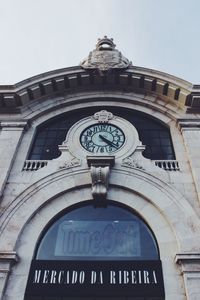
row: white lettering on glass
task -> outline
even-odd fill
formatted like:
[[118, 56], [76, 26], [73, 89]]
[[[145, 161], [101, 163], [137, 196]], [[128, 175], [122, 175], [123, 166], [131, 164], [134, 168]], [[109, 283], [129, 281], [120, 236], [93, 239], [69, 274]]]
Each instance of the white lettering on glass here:
[[90, 280], [91, 284], [92, 284], [96, 283], [96, 279], [97, 275], [96, 276], [96, 271], [91, 271], [91, 282]]
[[[55, 284], [64, 285], [78, 285], [89, 284], [93, 285], [98, 284], [96, 285], [102, 284], [101, 285], [105, 284], [116, 285], [157, 285], [158, 283], [157, 275], [155, 270], [115, 270], [97, 271], [91, 270], [93, 271], [77, 270], [41, 270], [35, 269], [33, 277], [33, 284], [48, 284], [57, 285]], [[104, 281], [104, 277], [109, 281]]]
[[75, 284], [77, 281], [77, 271], [73, 271], [72, 274], [72, 284]]
[[115, 275], [116, 275], [115, 271], [110, 271], [110, 284], [116, 284], [116, 282]]
[[56, 278], [57, 272], [54, 270], [51, 271], [50, 283], [53, 284], [51, 283], [56, 284]]
[[157, 284], [157, 279], [155, 270], [153, 270], [153, 282], [151, 283]]
[[145, 270], [146, 271], [143, 271], [144, 278], [144, 282], [145, 284], [149, 284], [150, 283], [149, 276], [149, 272]]
[[45, 270], [44, 272], [43, 279], [43, 283], [47, 284], [48, 283], [49, 271], [50, 270]]
[[85, 272], [83, 271], [81, 271], [79, 275], [79, 283], [82, 284], [84, 283], [85, 279]]
[[33, 283], [39, 283], [40, 282], [41, 270], [35, 270], [34, 278]]
[[59, 271], [58, 276], [58, 283], [61, 284], [64, 282], [64, 271]]
[[141, 271], [139, 269], [138, 274], [138, 281], [140, 285], [142, 282], [141, 275]]
[[132, 284], [137, 284], [136, 273], [135, 269], [134, 271], [133, 269], [131, 272], [131, 278]]

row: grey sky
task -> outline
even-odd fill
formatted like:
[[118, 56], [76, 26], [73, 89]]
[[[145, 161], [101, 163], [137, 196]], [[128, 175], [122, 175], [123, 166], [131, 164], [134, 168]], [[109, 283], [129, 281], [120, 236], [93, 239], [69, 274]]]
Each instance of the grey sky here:
[[104, 36], [113, 37], [118, 49], [135, 65], [155, 69], [180, 77], [193, 83], [200, 84], [200, 17], [200, 0], [117, 0], [0, 0], [0, 35], [1, 39], [0, 50], [0, 84], [12, 84], [32, 76], [55, 69], [78, 65], [81, 60], [87, 56], [90, 50], [94, 49], [97, 39]]

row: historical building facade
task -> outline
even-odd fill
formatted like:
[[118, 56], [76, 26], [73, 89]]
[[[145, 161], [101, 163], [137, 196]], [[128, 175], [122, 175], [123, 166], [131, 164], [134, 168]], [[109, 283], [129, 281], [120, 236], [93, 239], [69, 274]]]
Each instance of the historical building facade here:
[[1, 199], [0, 214], [0, 299], [7, 300], [91, 299], [164, 300], [200, 300], [200, 294], [200, 96], [200, 87], [170, 75], [153, 70], [136, 67], [116, 49], [112, 39], [105, 37], [97, 41], [96, 47], [79, 66], [49, 72], [23, 81], [13, 86], [0, 86], [0, 191]]

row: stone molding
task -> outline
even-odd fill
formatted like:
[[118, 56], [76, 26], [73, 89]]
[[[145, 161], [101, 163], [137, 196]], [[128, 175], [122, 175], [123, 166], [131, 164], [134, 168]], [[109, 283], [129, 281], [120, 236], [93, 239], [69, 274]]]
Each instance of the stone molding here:
[[1, 251], [0, 249], [0, 262], [18, 262], [18, 260], [19, 260], [16, 252], [14, 251]]
[[176, 254], [175, 259], [175, 263], [176, 263], [182, 266], [182, 271], [185, 273], [195, 272], [199, 272], [199, 277], [200, 275], [200, 253], [179, 253], [181, 254]]
[[[183, 114], [183, 111], [175, 106], [170, 104], [166, 106], [165, 102], [159, 101], [153, 96], [147, 95], [142, 95], [132, 92], [116, 90], [115, 91], [101, 90], [96, 91], [90, 90], [92, 91], [86, 91], [83, 93], [79, 91], [75, 94], [69, 94], [64, 97], [58, 97], [51, 99], [46, 100], [45, 105], [41, 107], [39, 101], [34, 101], [28, 106], [24, 108], [23, 115], [24, 118], [33, 121], [34, 127], [38, 126], [45, 122], [51, 118], [59, 116], [61, 114], [68, 113], [73, 110], [79, 108], [89, 108], [95, 104], [103, 109], [107, 106], [116, 106], [123, 108], [127, 108], [132, 110], [136, 110], [142, 113], [152, 116], [152, 112], [156, 112], [153, 117], [159, 121], [160, 121], [168, 126], [169, 122], [172, 120], [176, 122], [179, 117]], [[38, 105], [40, 106], [40, 110], [38, 110]]]
[[0, 109], [2, 113], [7, 113], [10, 111], [17, 112], [16, 108], [19, 108], [30, 103], [34, 100], [45, 99], [59, 95], [64, 95], [67, 93], [73, 93], [74, 89], [76, 91], [99, 90], [124, 90], [133, 91], [137, 93], [150, 94], [155, 95], [161, 99], [168, 102], [169, 100], [173, 102], [175, 106], [183, 107], [191, 104], [187, 100], [193, 89], [192, 84], [181, 79], [157, 71], [136, 67], [130, 67], [130, 69], [119, 73], [101, 76], [98, 74], [92, 74], [78, 67], [74, 67], [47, 73], [34, 77], [12, 86], [4, 86], [0, 87]]
[[200, 122], [199, 119], [192, 119], [190, 120], [178, 120], [178, 125], [181, 130], [181, 131], [185, 131], [189, 130], [191, 131], [195, 130], [199, 130], [200, 126]]
[[23, 130], [21, 129], [26, 128], [28, 123], [25, 121], [3, 121], [1, 122], [0, 123], [0, 127], [4, 130], [8, 130], [10, 131], [15, 130], [13, 131], [19, 130]]
[[183, 262], [188, 262], [195, 261], [200, 263], [200, 253], [180, 253], [176, 254], [175, 258], [175, 262], [179, 264]]
[[[183, 223], [181, 227], [179, 226], [176, 227], [176, 234], [180, 244], [180, 250], [184, 249], [189, 251], [189, 248], [193, 247], [192, 238], [196, 244], [199, 239], [199, 234], [194, 232], [194, 226], [197, 226], [200, 222], [194, 210], [185, 198], [176, 190], [170, 185], [160, 179], [160, 177], [156, 177], [138, 169], [120, 170], [113, 168], [110, 180], [110, 186], [117, 186], [121, 188], [135, 191], [151, 202], [162, 211], [164, 211], [166, 207], [171, 207], [170, 211], [166, 211], [165, 219], [168, 219], [171, 224], [177, 224], [177, 215], [190, 221], [189, 227], [187, 222]], [[22, 192], [19, 195], [4, 211], [1, 217], [0, 237], [2, 242], [6, 239], [14, 248], [18, 235], [24, 226], [24, 225], [31, 216], [36, 213], [39, 207], [50, 200], [55, 198], [62, 193], [62, 194], [74, 189], [80, 189], [86, 186], [91, 186], [91, 176], [88, 169], [73, 171], [63, 169], [51, 175], [46, 176], [30, 186]], [[13, 234], [7, 230], [16, 224], [15, 217], [22, 213], [23, 217], [18, 225], [16, 235], [16, 241], [13, 237]], [[27, 210], [27, 207], [35, 207], [32, 209]], [[190, 243], [184, 242], [191, 238]], [[182, 231], [184, 231], [184, 238], [183, 240]], [[173, 208], [173, 214], [170, 213]], [[159, 201], [161, 197], [163, 201]]]

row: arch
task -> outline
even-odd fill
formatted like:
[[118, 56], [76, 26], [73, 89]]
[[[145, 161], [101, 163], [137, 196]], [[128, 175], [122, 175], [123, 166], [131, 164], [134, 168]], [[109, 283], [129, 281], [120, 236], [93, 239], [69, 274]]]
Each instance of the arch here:
[[[146, 158], [158, 160], [165, 159], [175, 159], [174, 152], [169, 130], [167, 126], [162, 124], [149, 115], [125, 108], [115, 109], [115, 107], [111, 107], [104, 106], [104, 109], [110, 111], [116, 116], [120, 116], [130, 122], [137, 130], [141, 141], [146, 147], [146, 148], [143, 154]], [[33, 144], [30, 151], [28, 159], [33, 160], [49, 160], [60, 156], [60, 152], [58, 148], [66, 138], [66, 136], [71, 126], [81, 119], [94, 115], [98, 111], [103, 109], [99, 107], [91, 107], [86, 109], [81, 109], [77, 112], [73, 111], [67, 114], [63, 114], [55, 118], [51, 119], [47, 122], [40, 125], [35, 136]]]
[[[179, 130], [176, 125], [177, 119], [181, 117], [184, 112], [171, 104], [167, 104], [154, 97], [146, 95], [146, 96], [134, 93], [114, 91], [116, 92], [89, 92], [85, 91], [84, 93], [77, 92], [76, 94], [70, 94], [63, 97], [59, 97], [47, 100], [45, 102], [41, 107], [41, 101], [30, 103], [29, 109], [24, 111], [23, 114], [24, 118], [29, 119], [32, 124], [31, 125], [28, 131], [24, 136], [19, 150], [20, 153], [17, 157], [21, 163], [21, 168], [23, 168], [24, 161], [27, 159], [27, 145], [31, 145], [36, 132], [36, 128], [48, 120], [65, 113], [96, 106], [100, 108], [107, 106], [114, 106], [117, 108], [127, 108], [152, 116], [159, 122], [170, 128], [171, 133], [175, 132], [174, 137], [178, 132]], [[176, 147], [182, 147], [183, 154], [185, 150], [182, 144], [175, 138], [173, 138], [173, 134], [171, 134], [173, 144], [177, 159], [179, 155], [180, 151], [176, 151]], [[38, 109], [39, 105], [41, 109]]]
[[[168, 224], [172, 227], [179, 245], [179, 251], [184, 245], [184, 249], [192, 247], [192, 244], [182, 245], [183, 239], [182, 231], [186, 231], [184, 238], [190, 238], [195, 236], [195, 221], [198, 225], [200, 222], [194, 210], [183, 196], [177, 191], [160, 179], [141, 170], [137, 169], [131, 169], [127, 170], [124, 166], [121, 170], [117, 169], [113, 169], [110, 181], [111, 188], [109, 192], [110, 194], [113, 187], [117, 188], [124, 192], [127, 190], [132, 192], [143, 198], [157, 209], [163, 216], [167, 220]], [[91, 185], [90, 172], [86, 169], [78, 170], [73, 172], [69, 169], [67, 170], [58, 171], [39, 180], [30, 186], [19, 195], [2, 213], [2, 223], [0, 229], [0, 239], [6, 240], [7, 244], [4, 242], [5, 249], [13, 250], [23, 229], [29, 221], [40, 209], [44, 205], [61, 195], [70, 191], [74, 191], [75, 196], [83, 186], [87, 188]], [[92, 198], [90, 189], [87, 195], [87, 200]], [[116, 193], [116, 201], [122, 201]], [[179, 227], [181, 219], [184, 221]], [[122, 183], [121, 179], [122, 175], [124, 179]], [[75, 203], [72, 200], [69, 204]], [[16, 222], [18, 225], [16, 229], [15, 227]], [[13, 231], [8, 230], [14, 227]], [[187, 225], [184, 229], [184, 224]], [[78, 201], [84, 201], [80, 199]]]
[[[154, 233], [159, 245], [160, 255], [163, 265], [164, 278], [173, 278], [174, 282], [179, 282], [180, 286], [177, 286], [177, 295], [182, 293], [182, 287], [179, 279], [179, 272], [173, 262], [173, 258], [178, 251], [189, 251], [198, 245], [199, 238], [198, 233], [195, 228], [200, 222], [194, 211], [183, 196], [159, 179], [140, 170], [136, 169], [132, 169], [128, 172], [125, 168], [121, 170], [114, 169], [112, 170], [108, 200], [115, 201], [123, 204], [135, 210], [145, 221]], [[4, 221], [1, 227], [0, 244], [5, 246], [5, 250], [16, 250], [20, 258], [19, 264], [14, 265], [11, 278], [16, 275], [18, 280], [12, 282], [18, 282], [20, 277], [21, 282], [20, 299], [22, 299], [26, 283], [30, 265], [36, 243], [41, 233], [50, 220], [58, 213], [64, 209], [74, 204], [83, 202], [92, 198], [90, 184], [90, 176], [89, 171], [84, 169], [83, 171], [72, 172], [68, 170], [59, 171], [40, 180], [21, 193], [4, 212]], [[172, 283], [166, 280], [165, 287], [170, 299], [171, 284]], [[12, 284], [12, 293], [17, 292], [17, 287]], [[123, 184], [121, 180], [122, 175], [124, 179]]]
[[83, 93], [77, 91], [75, 94], [68, 94], [64, 96], [55, 96], [51, 98], [45, 100], [42, 106], [40, 101], [35, 101], [29, 104], [29, 106], [24, 108], [24, 110], [22, 113], [23, 117], [29, 120], [34, 123], [40, 124], [51, 118], [63, 113], [70, 111], [77, 110], [81, 108], [87, 108], [95, 105], [100, 107], [105, 105], [110, 106], [129, 108], [134, 110], [152, 115], [154, 112], [154, 118], [159, 120], [166, 124], [172, 120], [176, 121], [177, 118], [181, 117], [184, 113], [184, 111], [176, 106], [177, 105], [167, 103], [161, 99], [147, 94], [141, 94], [132, 92], [120, 91], [116, 90], [110, 91], [86, 91]]

